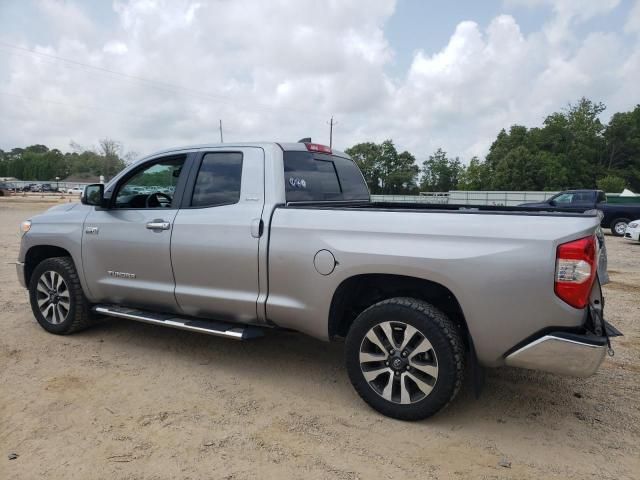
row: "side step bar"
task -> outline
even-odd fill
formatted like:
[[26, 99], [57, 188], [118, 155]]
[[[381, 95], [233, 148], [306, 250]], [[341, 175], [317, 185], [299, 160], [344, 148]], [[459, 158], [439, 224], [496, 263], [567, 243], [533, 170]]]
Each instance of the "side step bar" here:
[[96, 313], [103, 315], [131, 320], [168, 327], [238, 340], [245, 340], [264, 336], [263, 330], [258, 327], [228, 323], [224, 322], [178, 317], [174, 315], [151, 312], [123, 307], [110, 305], [96, 305], [92, 310]]

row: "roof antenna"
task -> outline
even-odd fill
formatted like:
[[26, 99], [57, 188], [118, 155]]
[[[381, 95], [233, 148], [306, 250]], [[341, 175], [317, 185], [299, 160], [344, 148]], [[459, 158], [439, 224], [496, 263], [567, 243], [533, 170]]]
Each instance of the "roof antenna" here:
[[296, 143], [312, 143], [312, 141], [311, 137], [306, 137], [301, 139]]

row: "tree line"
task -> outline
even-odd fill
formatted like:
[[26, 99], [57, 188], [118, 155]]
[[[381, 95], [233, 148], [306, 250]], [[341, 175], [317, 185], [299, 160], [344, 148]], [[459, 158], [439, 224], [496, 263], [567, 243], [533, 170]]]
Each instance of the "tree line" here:
[[[630, 111], [614, 113], [607, 124], [602, 123], [599, 117], [605, 109], [604, 105], [582, 97], [578, 102], [546, 117], [541, 127], [528, 128], [521, 125], [514, 125], [499, 132], [484, 159], [473, 156], [466, 165], [459, 157], [452, 158], [441, 147], [418, 163], [415, 155], [407, 151], [398, 152], [392, 140], [386, 140], [379, 144], [371, 142], [359, 143], [345, 150], [360, 166], [372, 194], [416, 194], [421, 191], [444, 192], [451, 190], [560, 190], [570, 188], [599, 188], [611, 193], [621, 192], [625, 188], [640, 192], [640, 104]], [[72, 152], [66, 153], [38, 144], [5, 152], [0, 149], [0, 177], [17, 177], [21, 180], [53, 180], [57, 177], [63, 179], [69, 176], [104, 176], [108, 179], [117, 173], [133, 158], [135, 154], [125, 154], [120, 143], [110, 139], [102, 139], [96, 148], [84, 148], [72, 142]]]
[[451, 190], [524, 190], [552, 191], [573, 188], [599, 188], [612, 193], [620, 192], [625, 188], [640, 192], [640, 104], [628, 112], [614, 113], [606, 125], [598, 118], [605, 109], [604, 105], [582, 97], [578, 102], [548, 116], [541, 127], [528, 128], [520, 125], [513, 125], [507, 130], [501, 129], [484, 159], [473, 156], [466, 165], [458, 157], [452, 158], [440, 147], [418, 166], [414, 155], [406, 151], [398, 153], [391, 139], [378, 144], [368, 142], [355, 145], [345, 151], [358, 163], [373, 194], [416, 194], [421, 191], [444, 192]]
[[57, 149], [50, 149], [46, 146], [38, 144], [29, 146], [25, 148], [14, 148], [9, 151], [0, 150], [0, 177], [14, 177], [20, 180], [54, 181], [57, 177], [63, 180], [68, 177], [86, 178], [104, 175], [107, 180], [112, 177], [121, 170], [134, 157], [134, 153], [124, 153], [122, 144], [109, 138], [99, 140], [97, 147], [86, 148], [72, 142], [71, 147], [72, 151], [64, 153]]

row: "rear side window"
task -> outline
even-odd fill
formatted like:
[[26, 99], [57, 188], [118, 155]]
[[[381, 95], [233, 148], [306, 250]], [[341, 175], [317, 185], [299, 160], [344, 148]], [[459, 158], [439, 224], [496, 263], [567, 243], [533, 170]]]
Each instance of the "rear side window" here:
[[352, 160], [334, 156], [321, 154], [314, 154], [310, 152], [294, 151], [296, 152], [284, 152], [284, 174], [286, 197], [286, 202], [309, 201], [364, 200], [369, 200], [369, 193], [365, 182], [358, 168]]
[[219, 153], [207, 153], [203, 158], [195, 183], [191, 203], [191, 207], [208, 207], [233, 204], [239, 202], [241, 187], [242, 165], [242, 153], [236, 152], [221, 152]]
[[605, 193], [601, 191], [599, 191], [597, 197], [597, 203], [605, 203], [607, 202], [607, 198]]

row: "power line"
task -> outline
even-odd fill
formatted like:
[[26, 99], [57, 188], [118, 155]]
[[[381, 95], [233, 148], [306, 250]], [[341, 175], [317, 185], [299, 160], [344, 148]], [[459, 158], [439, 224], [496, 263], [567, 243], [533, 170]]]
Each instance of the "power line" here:
[[13, 93], [0, 91], [0, 95], [12, 97], [34, 102], [45, 103], [62, 106], [79, 109], [99, 111], [122, 116], [125, 116], [129, 118], [136, 117], [143, 119], [150, 119], [150, 116], [144, 116], [106, 109], [102, 107], [73, 104], [66, 102], [62, 102], [45, 99], [27, 96]]
[[[115, 76], [124, 80], [140, 82], [144, 83], [151, 87], [165, 91], [177, 91], [184, 94], [216, 102], [224, 102], [239, 105], [244, 103], [230, 97], [197, 90], [179, 85], [129, 74], [55, 55], [36, 51], [23, 47], [0, 41], [0, 47], [14, 50], [14, 52], [6, 52], [11, 53], [21, 52], [65, 63], [69, 66], [81, 67], [85, 69], [93, 70], [99, 73]], [[276, 107], [251, 102], [244, 105], [254, 110], [260, 110], [270, 112], [276, 111]], [[279, 110], [315, 116], [321, 116], [322, 114], [316, 111], [294, 109], [287, 107], [277, 107]]]

